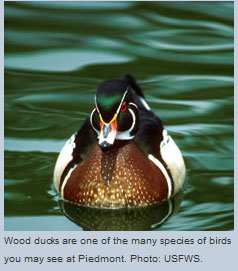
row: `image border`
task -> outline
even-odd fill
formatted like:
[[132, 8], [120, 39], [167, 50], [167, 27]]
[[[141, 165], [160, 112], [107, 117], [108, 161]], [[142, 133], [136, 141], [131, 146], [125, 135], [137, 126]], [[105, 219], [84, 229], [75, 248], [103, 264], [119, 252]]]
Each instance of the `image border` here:
[[[237, 207], [238, 203], [237, 194], [237, 166], [238, 162], [237, 153], [237, 139], [238, 135], [237, 131], [238, 117], [237, 119], [238, 101], [238, 92], [237, 85], [238, 81], [237, 64], [237, 60], [238, 56], [237, 51], [237, 45], [238, 37], [237, 32], [238, 20], [237, 16], [234, 16], [234, 22], [235, 26], [234, 33], [234, 43], [235, 47], [234, 52], [234, 181], [234, 207], [234, 231], [217, 231], [211, 232], [203, 231], [193, 232], [179, 231], [165, 232], [167, 231], [155, 232], [146, 231], [144, 232], [120, 232], [116, 233], [118, 236], [125, 237], [137, 236], [146, 238], [158, 235], [161, 237], [170, 237], [182, 236], [190, 238], [195, 236], [200, 237], [204, 235], [209, 235], [221, 237], [228, 236], [232, 237], [232, 245], [230, 248], [226, 247], [217, 249], [210, 247], [207, 248], [196, 246], [194, 251], [201, 252], [203, 255], [208, 253], [209, 259], [206, 264], [203, 265], [203, 268], [214, 267], [218, 267], [218, 270], [222, 270], [229, 265], [230, 266], [237, 265], [236, 260], [238, 248], [237, 215]], [[11, 255], [20, 255], [26, 253], [30, 253], [31, 247], [21, 247], [21, 251], [18, 247], [5, 248], [2, 237], [11, 235], [20, 238], [31, 236], [39, 236], [44, 237], [53, 235], [61, 238], [66, 237], [71, 238], [80, 236], [85, 238], [89, 236], [101, 238], [110, 235], [114, 235], [114, 232], [87, 232], [83, 231], [79, 233], [78, 231], [64, 232], [66, 231], [44, 231], [40, 232], [36, 231], [29, 232], [21, 231], [4, 231], [4, 183], [2, 180], [1, 184], [1, 188], [2, 194], [0, 207], [1, 213], [0, 225], [1, 233], [1, 238], [0, 249], [1, 257], [6, 253], [11, 253]], [[1, 110], [0, 114], [1, 132], [0, 149], [1, 147], [0, 170], [2, 179], [4, 181], [4, 15], [4, 1], [0, 0], [0, 17], [1, 41], [1, 76], [0, 80], [1, 88]], [[44, 253], [53, 254], [55, 253], [55, 247], [37, 248], [37, 253]], [[191, 265], [180, 264], [177, 268], [180, 270], [191, 270]], [[234, 10], [235, 14], [238, 14], [238, 6], [237, 1], [228, 1], [230, 2], [234, 2]], [[87, 265], [86, 270], [95, 270], [95, 265]], [[85, 250], [88, 254], [92, 252], [96, 253], [96, 249], [90, 247], [90, 251]], [[128, 246], [126, 250], [129, 253], [134, 251], [133, 247]], [[103, 269], [110, 270], [112, 266], [104, 264]], [[175, 266], [171, 265], [166, 267], [166, 270], [174, 270]], [[147, 266], [142, 264], [135, 267], [141, 270]], [[26, 266], [23, 265], [24, 270], [32, 269], [32, 265]], [[180, 248], [173, 248], [173, 253], [179, 253]], [[106, 253], [117, 251], [116, 249], [109, 248]], [[64, 270], [66, 265], [61, 265], [58, 270]], [[114, 265], [116, 270], [123, 268], [118, 265]], [[194, 270], [201, 269], [201, 265], [195, 266]], [[72, 268], [78, 271], [79, 265], [77, 265]], [[128, 265], [128, 270], [134, 267], [134, 265]], [[158, 266], [154, 265], [153, 270], [158, 270]], [[59, 254], [62, 249], [61, 247], [56, 250]], [[50, 265], [46, 267], [45, 271], [52, 267]], [[76, 249], [70, 246], [70, 248], [73, 252]], [[65, 248], [66, 252], [61, 252], [64, 256], [67, 251]], [[0, 264], [4, 266], [1, 258]], [[187, 250], [183, 246], [183, 252]], [[10, 267], [5, 270], [11, 270]], [[102, 266], [97, 267], [102, 269]]]

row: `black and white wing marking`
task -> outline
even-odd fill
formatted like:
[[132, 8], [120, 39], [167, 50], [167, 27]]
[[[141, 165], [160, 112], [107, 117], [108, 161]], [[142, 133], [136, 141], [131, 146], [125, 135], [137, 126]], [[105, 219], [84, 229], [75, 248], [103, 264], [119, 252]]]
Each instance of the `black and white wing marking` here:
[[164, 129], [162, 135], [163, 133], [163, 139], [160, 144], [160, 153], [163, 160], [166, 164], [171, 174], [174, 184], [173, 194], [177, 193], [182, 186], [184, 182], [185, 178], [185, 164], [181, 153], [179, 148], [178, 147], [175, 142], [165, 129]]
[[60, 185], [61, 187], [60, 181], [64, 171], [67, 166], [73, 159], [73, 150], [74, 150], [76, 145], [75, 142], [76, 133], [71, 136], [71, 137], [65, 144], [60, 153], [57, 159], [56, 164], [54, 170], [54, 178], [53, 176], [54, 181], [54, 185], [58, 193], [60, 192]]
[[78, 166], [86, 157], [89, 153], [93, 146], [96, 141], [96, 135], [91, 126], [90, 120], [88, 117], [85, 121], [79, 131], [72, 135], [70, 139], [66, 143], [62, 149], [58, 157], [54, 171], [54, 185], [58, 193], [62, 196], [62, 190], [74, 168]]
[[168, 188], [168, 198], [176, 193], [180, 189], [184, 182], [185, 174], [185, 167], [184, 163], [183, 158], [179, 149], [176, 144], [164, 128], [162, 122], [152, 111], [146, 110], [141, 110], [140, 113], [140, 126], [138, 134], [136, 137], [136, 141], [143, 151], [154, 164], [160, 169], [164, 176], [167, 182]]

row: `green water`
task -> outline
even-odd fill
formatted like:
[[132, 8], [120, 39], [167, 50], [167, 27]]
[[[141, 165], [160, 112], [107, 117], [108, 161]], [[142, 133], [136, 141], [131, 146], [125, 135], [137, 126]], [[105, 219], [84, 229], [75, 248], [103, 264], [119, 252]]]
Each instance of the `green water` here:
[[[233, 17], [233, 2], [40, 2], [5, 2], [5, 200], [5, 230], [233, 230], [234, 214], [234, 175], [233, 96], [234, 92], [233, 73], [234, 54]], [[63, 201], [58, 197], [52, 185], [53, 168], [58, 154], [67, 139], [78, 129], [85, 118], [93, 110], [96, 85], [103, 80], [117, 78], [125, 72], [133, 74], [143, 88], [147, 100], [153, 111], [159, 115], [183, 153], [187, 170], [185, 188], [174, 199], [162, 205], [139, 209], [119, 210], [99, 210], [74, 206]]]

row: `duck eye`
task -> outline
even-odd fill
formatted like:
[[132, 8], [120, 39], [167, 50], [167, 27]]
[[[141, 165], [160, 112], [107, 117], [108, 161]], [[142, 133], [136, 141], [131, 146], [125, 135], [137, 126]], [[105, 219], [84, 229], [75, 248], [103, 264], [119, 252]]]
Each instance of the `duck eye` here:
[[123, 103], [121, 107], [121, 112], [125, 112], [127, 109], [126, 102], [123, 102]]

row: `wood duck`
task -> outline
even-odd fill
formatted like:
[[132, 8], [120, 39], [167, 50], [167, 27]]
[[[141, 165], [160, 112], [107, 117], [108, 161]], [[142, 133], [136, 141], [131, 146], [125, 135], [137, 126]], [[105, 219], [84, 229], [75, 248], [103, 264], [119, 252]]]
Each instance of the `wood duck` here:
[[164, 128], [162, 122], [151, 110], [145, 100], [141, 89], [133, 77], [127, 74], [122, 76], [119, 80], [110, 80], [102, 82], [98, 87], [95, 98], [95, 107], [90, 115], [84, 122], [79, 130], [68, 140], [58, 156], [54, 172], [54, 185], [60, 196], [64, 199], [79, 205], [107, 208], [137, 207], [144, 206], [167, 200], [180, 190], [184, 182], [185, 176], [185, 166], [183, 158], [179, 149], [172, 138]]

